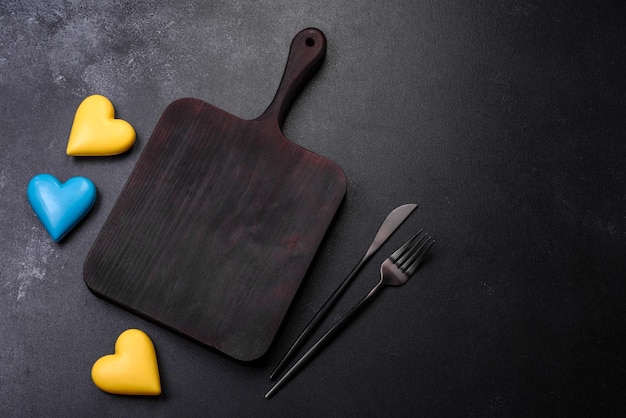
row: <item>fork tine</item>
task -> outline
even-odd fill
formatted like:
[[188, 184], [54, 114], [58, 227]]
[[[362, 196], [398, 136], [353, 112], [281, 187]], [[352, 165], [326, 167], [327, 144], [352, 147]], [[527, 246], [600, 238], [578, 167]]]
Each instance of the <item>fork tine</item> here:
[[423, 229], [421, 229], [403, 245], [390, 256], [389, 257], [390, 260], [395, 263], [410, 250], [410, 249], [417, 238], [423, 231]]
[[429, 238], [429, 234], [425, 234], [425, 235], [421, 237], [417, 240], [410, 241], [411, 245], [399, 259], [394, 262], [403, 272], [408, 262], [413, 259], [413, 255], [420, 249], [423, 242]]
[[414, 273], [421, 263], [423, 258], [430, 249], [435, 242], [428, 234], [424, 237], [426, 238], [417, 249], [405, 265], [408, 264], [408, 267], [403, 266], [401, 269], [406, 275], [410, 276]]

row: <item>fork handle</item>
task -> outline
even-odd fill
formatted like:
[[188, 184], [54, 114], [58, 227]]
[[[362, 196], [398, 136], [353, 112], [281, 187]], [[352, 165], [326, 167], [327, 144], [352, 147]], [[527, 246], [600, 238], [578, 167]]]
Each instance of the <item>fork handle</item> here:
[[269, 399], [283, 386], [311, 361], [315, 355], [319, 353], [338, 333], [361, 312], [361, 311], [379, 292], [383, 285], [382, 279], [377, 285], [346, 314], [330, 329], [286, 372], [276, 383], [264, 397]]
[[274, 380], [282, 370], [295, 355], [305, 343], [308, 339], [310, 335], [314, 332], [336, 303], [349, 285], [359, 272], [369, 257], [364, 257], [351, 272], [341, 284], [333, 293], [309, 322], [305, 328], [294, 342], [278, 364], [270, 376], [270, 380]]

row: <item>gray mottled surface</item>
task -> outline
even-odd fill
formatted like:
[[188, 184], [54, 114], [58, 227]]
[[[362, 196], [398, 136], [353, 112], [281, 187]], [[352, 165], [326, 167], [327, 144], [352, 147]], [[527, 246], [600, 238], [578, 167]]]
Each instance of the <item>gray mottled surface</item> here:
[[[5, 416], [566, 416], [620, 416], [624, 414], [626, 301], [626, 149], [625, 28], [620, 2], [454, 1], [186, 1], [0, 0], [0, 415]], [[319, 27], [328, 37], [327, 61], [294, 105], [284, 128], [287, 138], [341, 164], [349, 180], [348, 195], [267, 357], [253, 365], [237, 364], [90, 295], [80, 276], [83, 260], [165, 106], [178, 97], [195, 96], [243, 118], [256, 118], [268, 105], [279, 82], [292, 36], [307, 26]], [[424, 227], [437, 238], [436, 250], [416, 278], [400, 289], [387, 290], [336, 342], [270, 402], [262, 397], [270, 386], [267, 375], [302, 327], [363, 254], [383, 217], [396, 205], [417, 202], [421, 208], [362, 273], [336, 309], [340, 315], [377, 281], [377, 264], [417, 228]], [[119, 397], [100, 392], [89, 379], [95, 359], [112, 351], [116, 336], [134, 326], [150, 334], [158, 352], [164, 392], [160, 398]], [[89, 177], [98, 187], [98, 203], [86, 219], [60, 245], [51, 241], [29, 207], [25, 192], [29, 179], [39, 173], [50, 173], [62, 180], [78, 175]], [[132, 123], [138, 134], [136, 146], [124, 155], [108, 158], [71, 158], [64, 152], [74, 112], [85, 96], [98, 93], [111, 98], [118, 116]]]

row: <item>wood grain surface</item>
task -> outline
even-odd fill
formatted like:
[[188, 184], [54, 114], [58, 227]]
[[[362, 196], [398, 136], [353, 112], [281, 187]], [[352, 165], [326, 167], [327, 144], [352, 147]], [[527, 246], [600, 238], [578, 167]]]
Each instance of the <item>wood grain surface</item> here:
[[88, 288], [96, 294], [238, 360], [249, 361], [261, 357], [267, 350], [345, 194], [346, 180], [341, 168], [332, 162], [288, 141], [280, 129], [292, 101], [324, 60], [326, 45], [325, 35], [315, 29], [307, 29], [297, 34], [291, 45], [287, 66], [274, 100], [261, 116], [253, 120], [243, 120], [200, 100], [188, 98], [174, 101], [164, 112], [85, 261], [84, 278]]

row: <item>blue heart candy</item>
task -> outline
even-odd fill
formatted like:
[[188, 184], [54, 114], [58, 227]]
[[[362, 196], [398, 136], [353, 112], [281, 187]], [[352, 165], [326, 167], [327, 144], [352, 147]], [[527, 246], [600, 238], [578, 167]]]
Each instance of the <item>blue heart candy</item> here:
[[84, 177], [74, 177], [63, 183], [53, 176], [48, 174], [39, 174], [32, 178], [27, 187], [27, 193], [28, 199], [34, 211], [54, 241], [58, 242], [86, 215], [93, 206], [96, 200], [96, 188], [92, 181]]

